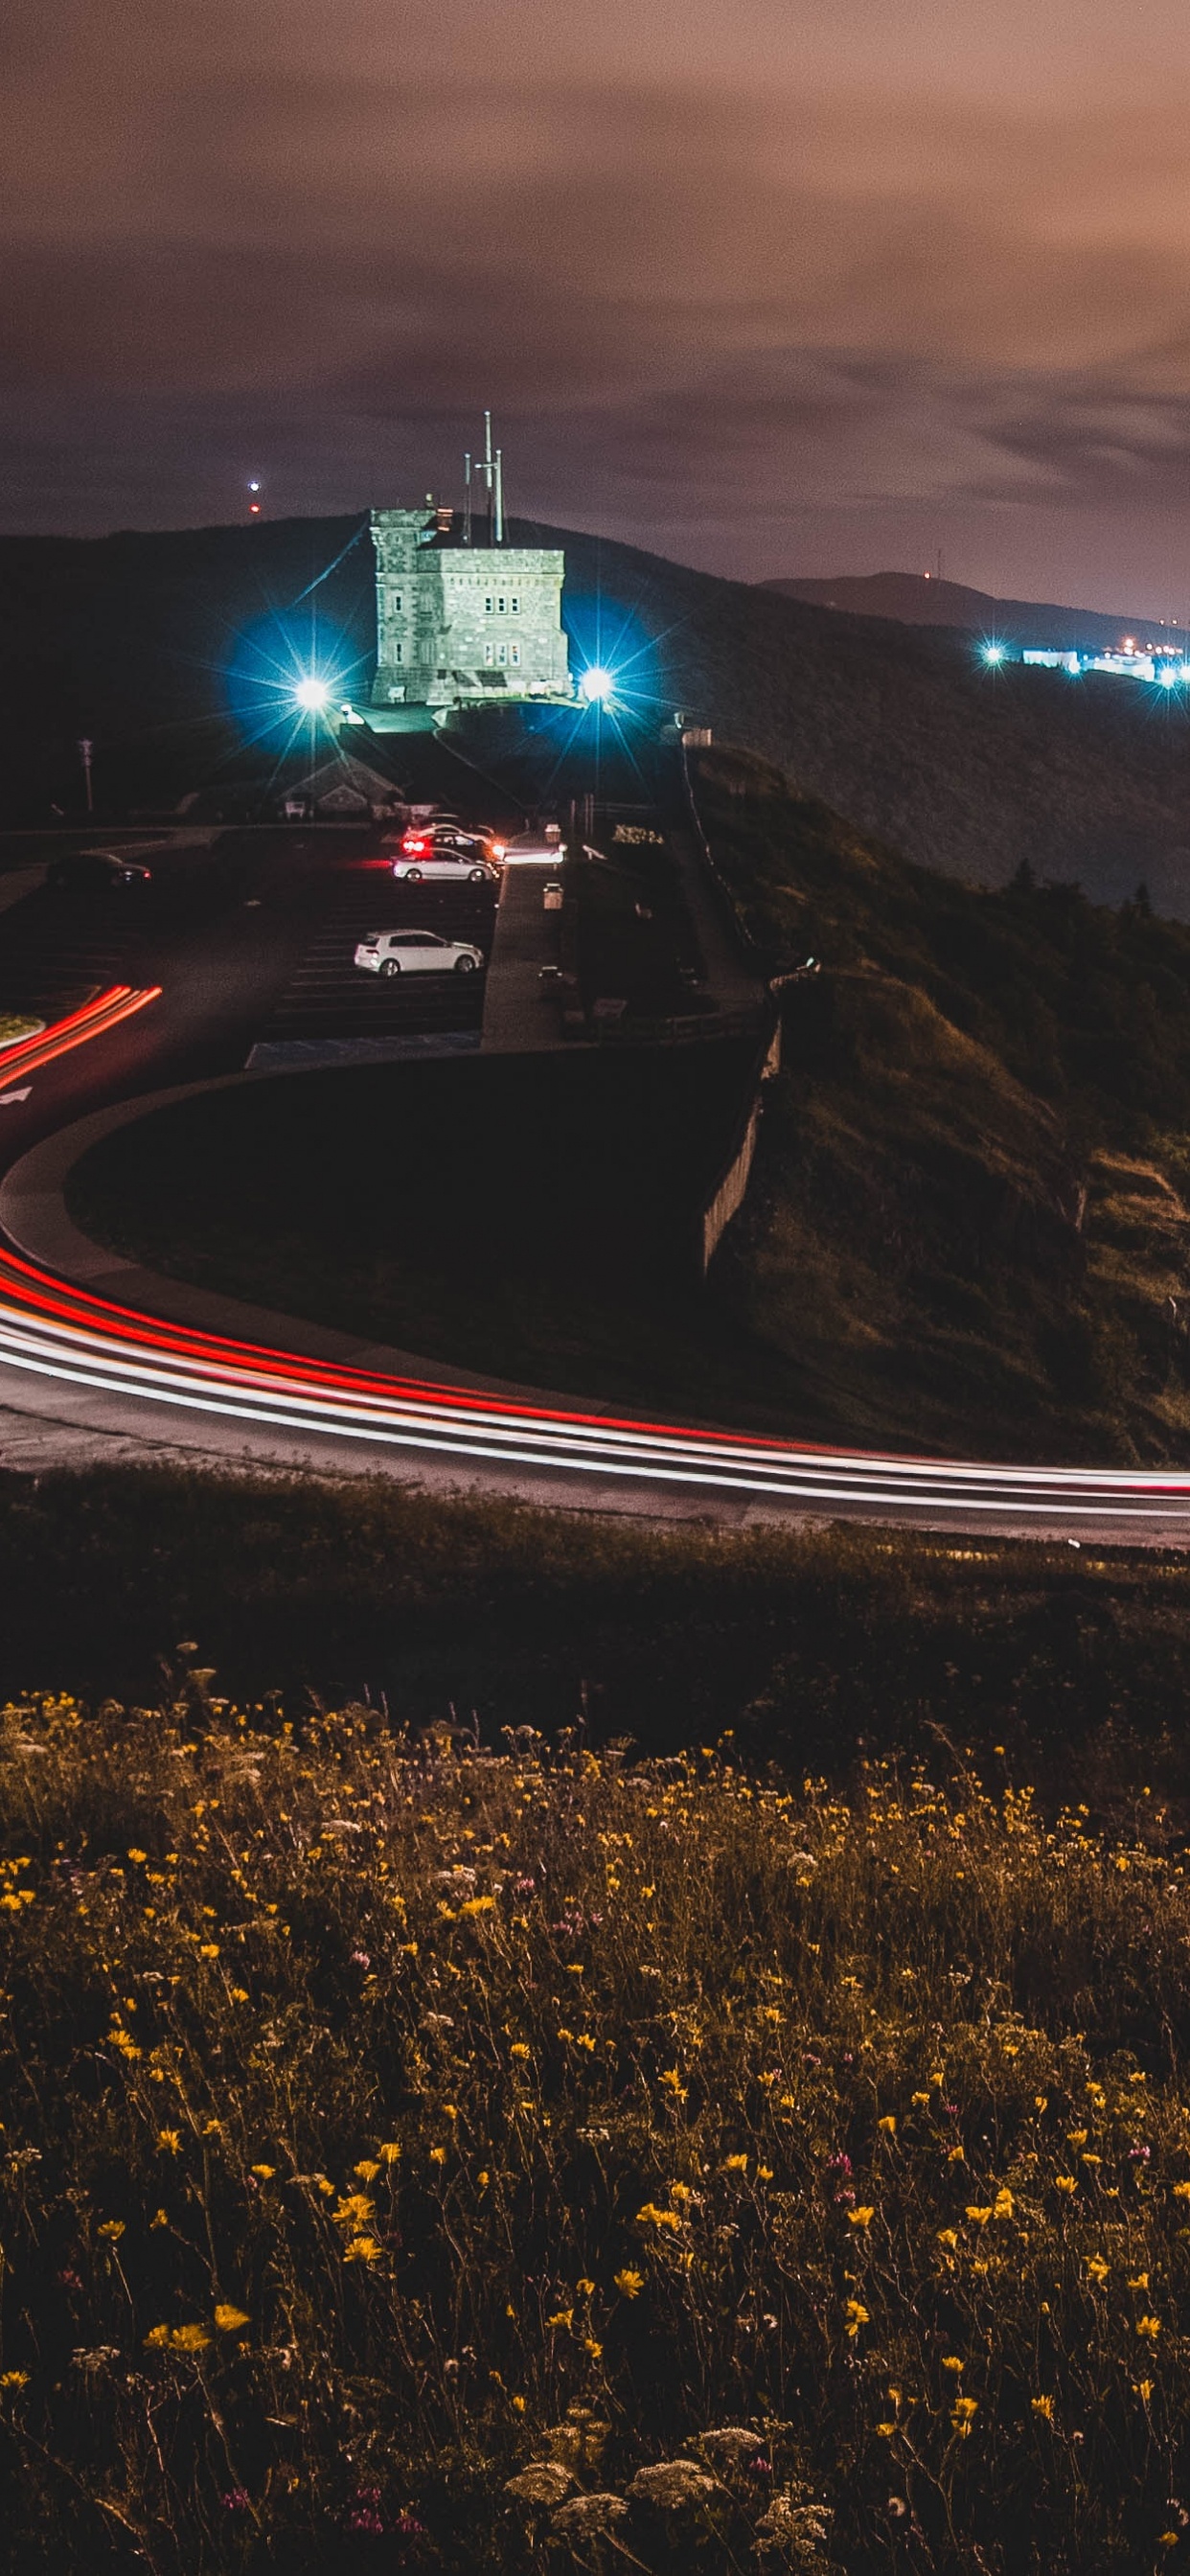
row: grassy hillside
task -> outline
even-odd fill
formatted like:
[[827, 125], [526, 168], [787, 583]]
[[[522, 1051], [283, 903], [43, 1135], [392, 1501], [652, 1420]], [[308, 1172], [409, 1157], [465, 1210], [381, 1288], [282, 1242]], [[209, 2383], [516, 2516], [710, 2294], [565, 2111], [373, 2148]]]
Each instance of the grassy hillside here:
[[190, 1671], [163, 1707], [85, 1717], [70, 1700], [12, 1706], [0, 1720], [0, 1882], [7, 2008], [1, 2047], [5, 2328], [0, 2385], [6, 2552], [14, 2576], [153, 2568], [158, 2576], [417, 2568], [452, 2576], [689, 2568], [1060, 2576], [1178, 2564], [1190, 2418], [1187, 1863], [1152, 1801], [1146, 1831], [1099, 1839], [1079, 1809], [1045, 1821], [1026, 1787], [872, 1769], [846, 1794], [749, 1778], [710, 1748], [657, 1766], [524, 1735], [497, 1758], [444, 1729], [412, 1746], [364, 1706], [292, 1720], [210, 1699], [208, 1676]]
[[1128, 634], [1143, 648], [1186, 642], [1183, 633], [1146, 616], [1134, 618], [1057, 604], [999, 598], [959, 583], [926, 574], [887, 572], [828, 578], [777, 578], [762, 586], [782, 596], [861, 615], [928, 626], [960, 628], [982, 639], [998, 638], [1011, 645], [1115, 651]]
[[[627, 681], [642, 723], [683, 707], [791, 770], [824, 800], [922, 863], [977, 883], [1003, 883], [1023, 859], [1113, 902], [1146, 879], [1159, 909], [1190, 910], [1190, 720], [1182, 704], [1154, 706], [1149, 691], [1101, 678], [1072, 684], [1060, 673], [984, 670], [963, 636], [850, 617], [688, 570], [606, 540], [525, 525], [512, 534], [566, 544], [568, 618], [581, 650], [628, 657]], [[231, 756], [241, 738], [229, 718], [234, 698], [249, 731], [261, 721], [260, 681], [229, 685], [244, 634], [282, 614], [265, 643], [275, 659], [326, 647], [358, 693], [369, 681], [375, 646], [371, 550], [357, 520], [339, 519], [96, 540], [0, 540], [0, 813], [13, 822], [45, 816], [50, 798], [77, 807], [81, 785], [75, 742], [84, 730], [96, 737], [96, 791], [112, 811], [184, 794]]]
[[713, 848], [751, 931], [775, 969], [815, 953], [826, 965], [820, 980], [788, 991], [785, 1068], [771, 1095], [750, 1201], [723, 1254], [718, 1292], [752, 1345], [771, 1350], [774, 1384], [801, 1383], [803, 1412], [860, 1434], [977, 1443], [996, 1454], [1183, 1456], [1190, 1436], [1190, 1349], [1184, 1309], [1190, 1104], [1190, 935], [1132, 905], [1115, 914], [1024, 879], [995, 895], [950, 886], [866, 841], [764, 763], [715, 753], [700, 760], [698, 797]]

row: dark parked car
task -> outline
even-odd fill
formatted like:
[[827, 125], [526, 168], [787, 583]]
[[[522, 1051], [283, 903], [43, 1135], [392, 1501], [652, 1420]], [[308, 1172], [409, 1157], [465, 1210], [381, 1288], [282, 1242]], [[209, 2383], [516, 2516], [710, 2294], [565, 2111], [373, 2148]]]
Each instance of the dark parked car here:
[[152, 880], [152, 871], [148, 866], [121, 853], [97, 850], [64, 854], [52, 862], [47, 873], [47, 883], [54, 892], [77, 895], [135, 892], [148, 886]]

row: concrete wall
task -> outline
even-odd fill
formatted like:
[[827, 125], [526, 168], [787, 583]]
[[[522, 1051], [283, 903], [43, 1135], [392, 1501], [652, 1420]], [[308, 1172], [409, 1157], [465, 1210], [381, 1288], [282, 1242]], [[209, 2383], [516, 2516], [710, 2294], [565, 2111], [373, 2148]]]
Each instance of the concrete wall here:
[[777, 1018], [767, 1038], [764, 1055], [757, 1068], [756, 1086], [748, 1114], [730, 1160], [701, 1215], [697, 1249], [704, 1278], [725, 1230], [745, 1200], [753, 1166], [763, 1102], [763, 1085], [779, 1072], [781, 1057], [781, 1022]]

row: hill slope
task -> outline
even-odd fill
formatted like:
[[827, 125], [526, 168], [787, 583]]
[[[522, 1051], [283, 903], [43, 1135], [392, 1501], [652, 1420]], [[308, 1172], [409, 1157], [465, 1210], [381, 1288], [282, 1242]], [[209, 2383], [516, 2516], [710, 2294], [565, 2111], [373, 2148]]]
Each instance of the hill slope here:
[[[1190, 725], [1186, 712], [1119, 681], [980, 667], [964, 636], [849, 616], [699, 573], [602, 539], [524, 524], [510, 533], [564, 543], [568, 555], [567, 616], [581, 648], [628, 659], [627, 680], [638, 717], [651, 722], [681, 706], [789, 769], [817, 795], [917, 861], [976, 883], [1003, 884], [1025, 856], [1041, 873], [1079, 881], [1101, 900], [1122, 901], [1143, 877], [1159, 908], [1190, 915]], [[375, 645], [371, 551], [362, 520], [333, 519], [90, 541], [31, 539], [0, 541], [0, 807], [10, 819], [46, 817], [50, 798], [78, 803], [77, 735], [95, 736], [98, 792], [114, 809], [184, 795], [261, 722], [260, 668], [244, 682], [244, 633], [258, 628], [281, 679], [315, 649], [331, 649], [352, 690], [365, 694]], [[241, 726], [232, 723], [235, 665], [240, 665]]]
[[1139, 909], [1097, 910], [1075, 892], [1020, 882], [995, 895], [949, 886], [869, 843], [755, 757], [710, 752], [699, 763], [698, 796], [707, 831], [749, 926], [776, 967], [813, 952], [827, 963], [821, 979], [787, 988], [785, 1065], [770, 1098], [749, 1202], [723, 1253], [716, 1289], [762, 1377], [761, 1351], [794, 1416], [859, 1437], [977, 1446], [991, 1455], [1131, 1458], [1184, 1456], [1190, 1432], [1190, 1341], [1182, 1311], [1190, 1244], [1186, 1127], [1190, 1120], [1190, 934]]
[[773, 579], [760, 586], [780, 596], [841, 611], [924, 626], [948, 627], [1031, 646], [1115, 650], [1127, 635], [1141, 644], [1167, 644], [1176, 639], [1169, 628], [1154, 620], [1049, 603], [1000, 598], [968, 586], [930, 576], [901, 572], [884, 572], [863, 576]]

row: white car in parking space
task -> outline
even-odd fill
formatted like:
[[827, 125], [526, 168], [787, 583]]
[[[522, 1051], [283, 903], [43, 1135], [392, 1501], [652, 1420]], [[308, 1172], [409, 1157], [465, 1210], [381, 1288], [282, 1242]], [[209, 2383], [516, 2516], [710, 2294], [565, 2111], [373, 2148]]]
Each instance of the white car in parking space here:
[[355, 948], [354, 965], [388, 980], [406, 972], [470, 973], [483, 970], [484, 952], [470, 944], [450, 941], [420, 927], [365, 934]]

